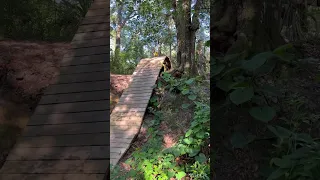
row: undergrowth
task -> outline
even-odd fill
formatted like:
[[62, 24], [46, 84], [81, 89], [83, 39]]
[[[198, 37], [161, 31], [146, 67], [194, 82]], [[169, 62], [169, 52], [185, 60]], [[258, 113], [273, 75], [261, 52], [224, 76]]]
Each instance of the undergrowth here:
[[[304, 131], [299, 128], [304, 124], [313, 125], [320, 117], [316, 114], [312, 114], [305, 109], [303, 99], [299, 96], [294, 97], [293, 95], [286, 99], [284, 97], [284, 88], [275, 86], [278, 79], [284, 79], [289, 77], [286, 70], [293, 69], [299, 65], [292, 45], [288, 44], [278, 48], [273, 51], [257, 54], [247, 59], [245, 52], [226, 56], [220, 59], [215, 59], [212, 65], [212, 80], [216, 85], [215, 89], [223, 90], [226, 100], [221, 103], [216, 111], [220, 111], [240, 109], [248, 112], [252, 119], [257, 121], [251, 123], [257, 123], [264, 124], [273, 136], [270, 138], [276, 140], [269, 158], [269, 167], [265, 177], [268, 180], [284, 180], [319, 179], [320, 161], [320, 148], [318, 139], [312, 137], [310, 131]], [[263, 138], [252, 134], [235, 131], [229, 140], [233, 148], [243, 148], [248, 147], [250, 143]], [[277, 124], [274, 120], [278, 120]]]
[[[188, 177], [194, 180], [209, 180], [210, 164], [209, 152], [208, 152], [210, 125], [210, 116], [209, 97], [200, 92], [203, 81], [200, 77], [194, 78], [185, 78], [177, 79], [173, 77], [168, 73], [164, 72], [161, 77], [162, 81], [157, 81], [156, 90], [162, 94], [165, 92], [172, 93], [176, 96], [182, 96], [187, 99], [188, 103], [180, 103], [180, 107], [175, 107], [179, 113], [184, 113], [184, 110], [190, 109], [194, 110], [192, 120], [188, 128], [175, 144], [171, 148], [166, 148], [162, 146], [163, 135], [160, 126], [164, 120], [168, 121], [168, 119], [164, 119], [166, 113], [165, 109], [161, 109], [161, 104], [166, 103], [161, 101], [159, 97], [151, 97], [149, 111], [154, 114], [154, 119], [148, 129], [148, 135], [149, 139], [142, 147], [138, 148], [133, 152], [131, 157], [126, 162], [126, 164], [130, 165], [131, 171], [123, 173], [119, 167], [115, 167], [111, 174], [111, 179], [124, 179], [167, 180], [172, 178], [180, 180], [185, 177]], [[176, 121], [173, 116], [169, 121], [172, 121]]]

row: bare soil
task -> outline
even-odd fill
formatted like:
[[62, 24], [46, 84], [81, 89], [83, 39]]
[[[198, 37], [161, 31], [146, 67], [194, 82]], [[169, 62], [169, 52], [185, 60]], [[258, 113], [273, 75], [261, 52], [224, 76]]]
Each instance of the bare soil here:
[[128, 87], [130, 83], [131, 75], [126, 75], [110, 74], [110, 114], [114, 108], [119, 100], [120, 97], [124, 90]]

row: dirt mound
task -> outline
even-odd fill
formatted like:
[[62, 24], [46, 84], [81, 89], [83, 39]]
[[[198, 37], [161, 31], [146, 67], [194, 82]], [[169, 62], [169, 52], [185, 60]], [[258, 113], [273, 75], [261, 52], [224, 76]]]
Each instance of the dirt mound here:
[[110, 109], [110, 113], [111, 113], [113, 109], [119, 100], [120, 97], [124, 90], [129, 87], [131, 75], [122, 75], [110, 74], [110, 104], [111, 108]]
[[21, 100], [28, 101], [36, 98], [42, 91], [46, 87], [56, 81], [56, 76], [59, 72], [59, 64], [63, 56], [71, 46], [66, 43], [57, 43], [29, 42], [5, 41], [0, 41], [0, 73], [2, 93], [6, 93], [18, 95], [18, 97], [13, 96], [11, 100], [21, 102]]
[[130, 81], [131, 75], [121, 75], [111, 74], [110, 77], [111, 77], [110, 80], [111, 92], [115, 94], [122, 94], [123, 90], [127, 88], [128, 88], [128, 87], [130, 83]]

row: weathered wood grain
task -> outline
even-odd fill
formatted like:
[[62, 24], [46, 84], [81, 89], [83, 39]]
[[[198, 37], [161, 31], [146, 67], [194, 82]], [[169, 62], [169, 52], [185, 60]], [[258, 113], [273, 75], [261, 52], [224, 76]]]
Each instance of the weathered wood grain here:
[[86, 56], [76, 57], [64, 57], [60, 63], [60, 66], [64, 67], [65, 66], [75, 65], [79, 65], [95, 63], [109, 63], [108, 58], [109, 60], [109, 52], [104, 52], [106, 53], [95, 55]]
[[6, 160], [16, 160], [14, 161], [22, 160], [26, 161], [27, 160], [76, 160], [103, 159], [107, 159], [109, 158], [110, 148], [109, 146], [80, 146], [76, 147], [55, 147], [33, 148], [25, 148], [13, 149], [8, 156]]
[[86, 101], [101, 100], [107, 100], [110, 98], [109, 91], [105, 90], [100, 91], [85, 92], [75, 93], [65, 94], [49, 95], [45, 95], [43, 96], [38, 104], [40, 105], [51, 104], [63, 103], [76, 102]]
[[97, 133], [104, 133], [109, 132], [109, 130], [110, 122], [91, 122], [93, 123], [88, 123], [68, 124], [46, 125], [36, 126], [27, 126], [23, 134], [23, 136], [27, 137], [30, 136], [48, 136], [61, 135], [76, 134]]
[[108, 117], [110, 112], [109, 110], [106, 110], [102, 111], [94, 111], [88, 112], [68, 113], [57, 114], [41, 115], [34, 115], [32, 116], [30, 121], [29, 121], [28, 125], [34, 125], [53, 124], [62, 124], [79, 123], [98, 122], [105, 122], [105, 121], [110, 118]]

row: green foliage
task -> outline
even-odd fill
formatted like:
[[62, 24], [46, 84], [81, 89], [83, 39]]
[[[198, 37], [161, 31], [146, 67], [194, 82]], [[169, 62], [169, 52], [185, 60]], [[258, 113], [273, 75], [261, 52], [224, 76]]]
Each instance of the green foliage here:
[[278, 48], [272, 52], [265, 52], [255, 55], [247, 60], [243, 60], [243, 53], [225, 56], [223, 59], [218, 59], [213, 66], [213, 71], [212, 76], [216, 82], [216, 86], [227, 93], [228, 93], [230, 101], [236, 105], [245, 105], [251, 107], [248, 109], [250, 114], [253, 118], [266, 123], [273, 119], [276, 115], [276, 111], [273, 106], [271, 108], [267, 97], [277, 97], [281, 95], [277, 90], [277, 88], [267, 83], [262, 84], [259, 80], [262, 76], [273, 72], [275, 67], [279, 63], [288, 62], [286, 58], [290, 53], [286, 52], [293, 46], [289, 45], [285, 45]]
[[320, 165], [320, 145], [318, 141], [314, 139], [309, 135], [304, 133], [295, 133], [289, 130], [279, 126], [274, 127], [272, 126], [268, 126], [269, 130], [275, 134], [278, 138], [278, 142], [275, 146], [280, 150], [280, 155], [271, 159], [270, 164], [273, 170], [271, 174], [269, 175], [268, 180], [279, 180], [285, 179], [289, 180], [304, 179], [317, 179], [320, 175], [319, 171]]
[[[163, 117], [162, 111], [158, 111], [151, 108], [151, 109], [155, 116], [148, 131], [149, 140], [140, 148], [133, 152], [132, 157], [127, 162], [131, 167], [133, 169], [130, 177], [140, 177], [147, 180], [156, 179], [162, 179], [166, 180], [172, 178], [180, 179], [186, 176], [192, 177], [195, 179], [208, 179], [210, 159], [205, 154], [201, 152], [203, 147], [208, 139], [210, 130], [210, 106], [206, 103], [202, 102], [201, 96], [196, 96], [192, 86], [200, 82], [199, 78], [195, 78], [185, 79], [187, 78], [177, 79], [173, 78], [169, 73], [164, 72], [162, 78], [169, 84], [165, 84], [165, 88], [172, 91], [179, 90], [183, 96], [189, 97], [189, 99], [195, 107], [193, 119], [189, 128], [185, 135], [180, 138], [177, 144], [170, 148], [164, 149], [161, 144], [162, 140], [161, 132], [156, 129], [158, 129]], [[177, 163], [177, 159], [182, 159], [187, 157], [193, 159], [184, 164]], [[150, 102], [157, 103], [157, 97], [155, 96], [150, 99]], [[190, 108], [191, 104], [182, 104], [183, 109]], [[156, 87], [162, 87], [162, 82], [161, 85]]]
[[3, 3], [4, 7], [3, 16], [3, 25], [4, 23], [3, 32], [5, 38], [18, 39], [36, 40], [55, 41], [67, 41], [71, 40], [78, 27], [78, 25], [82, 17], [84, 17], [86, 12], [92, 1], [93, 0], [71, 0], [67, 1], [65, 0], [59, 3], [51, 0], [32, 0], [28, 1], [12, 0], [5, 0]]

